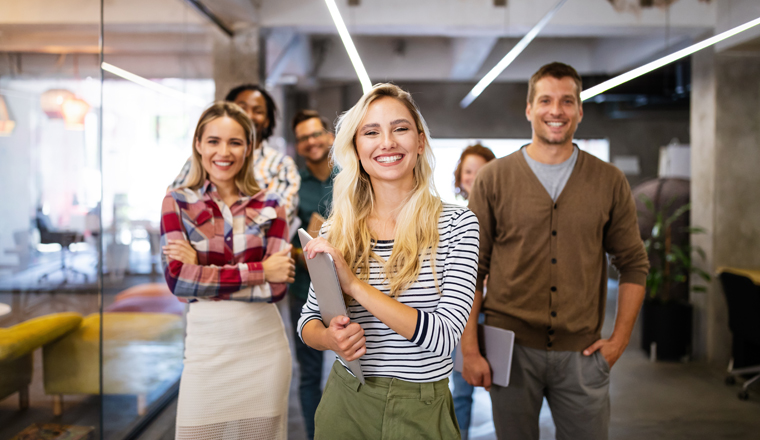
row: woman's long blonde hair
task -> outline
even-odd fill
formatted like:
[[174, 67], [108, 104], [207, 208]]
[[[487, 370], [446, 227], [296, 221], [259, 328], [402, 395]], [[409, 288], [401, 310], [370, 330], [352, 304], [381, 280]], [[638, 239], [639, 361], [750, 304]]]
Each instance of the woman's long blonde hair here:
[[200, 143], [206, 125], [217, 118], [228, 117], [238, 122], [244, 131], [247, 151], [242, 167], [235, 177], [235, 182], [239, 190], [250, 197], [261, 191], [253, 172], [252, 162], [254, 153], [253, 149], [255, 133], [255, 129], [251, 120], [239, 106], [230, 102], [216, 102], [204, 111], [200, 118], [194, 133], [192, 147], [191, 166], [186, 183], [180, 187], [196, 190], [202, 186], [208, 177], [207, 171], [202, 167], [202, 158], [196, 147], [196, 143]]
[[[332, 149], [332, 157], [340, 170], [335, 179], [333, 189], [333, 203], [329, 220], [328, 241], [340, 251], [355, 273], [359, 269], [359, 279], [369, 281], [369, 259], [373, 258], [384, 265], [385, 278], [389, 283], [391, 297], [396, 297], [408, 288], [418, 278], [424, 258], [428, 258], [435, 275], [435, 256], [439, 239], [438, 220], [442, 210], [442, 203], [433, 183], [434, 156], [429, 141], [429, 130], [410, 94], [397, 86], [390, 84], [377, 84], [353, 107], [338, 119], [336, 136]], [[372, 236], [367, 222], [374, 209], [375, 203], [370, 177], [361, 165], [355, 144], [356, 133], [371, 103], [383, 97], [394, 98], [407, 107], [413, 118], [418, 132], [424, 134], [424, 151], [417, 159], [414, 169], [414, 187], [401, 204], [397, 215], [393, 250], [389, 259], [385, 262], [373, 252]]]

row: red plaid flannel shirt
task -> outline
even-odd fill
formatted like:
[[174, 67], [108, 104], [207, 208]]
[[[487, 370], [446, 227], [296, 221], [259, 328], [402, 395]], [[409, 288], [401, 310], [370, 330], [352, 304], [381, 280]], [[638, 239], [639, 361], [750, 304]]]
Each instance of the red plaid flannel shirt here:
[[[192, 265], [169, 259], [162, 254], [162, 260], [166, 280], [173, 293], [182, 299], [191, 302], [201, 299], [222, 300], [235, 300], [249, 302], [274, 302], [282, 299], [287, 290], [287, 283], [269, 283], [265, 281], [262, 260], [288, 245], [288, 227], [285, 211], [279, 202], [279, 195], [262, 191], [252, 197], [241, 194], [239, 201], [227, 208], [211, 182], [207, 181], [198, 191], [185, 188], [172, 191], [163, 199], [161, 223], [161, 245], [165, 245], [169, 239], [189, 241], [197, 253], [199, 265]], [[228, 208], [227, 215], [222, 214]]]

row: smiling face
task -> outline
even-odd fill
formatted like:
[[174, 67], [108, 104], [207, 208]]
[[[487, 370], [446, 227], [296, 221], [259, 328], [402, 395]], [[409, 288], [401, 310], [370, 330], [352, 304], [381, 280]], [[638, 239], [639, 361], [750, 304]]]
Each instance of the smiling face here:
[[473, 183], [478, 172], [487, 162], [482, 156], [475, 154], [469, 154], [463, 159], [461, 171], [461, 187], [467, 194], [471, 193]]
[[257, 140], [257, 144], [260, 143], [261, 135], [270, 124], [270, 122], [267, 116], [267, 105], [264, 97], [258, 90], [245, 90], [238, 94], [234, 101], [234, 103], [241, 107], [251, 119], [254, 125]]
[[250, 154], [252, 150], [247, 143], [244, 129], [238, 122], [228, 116], [223, 116], [208, 122], [203, 129], [199, 140], [196, 140], [196, 149], [201, 156], [201, 165], [207, 173], [211, 182], [218, 186], [224, 186], [234, 183], [235, 177], [244, 165], [245, 157]]
[[571, 143], [578, 124], [582, 120], [583, 114], [582, 106], [577, 97], [576, 85], [572, 77], [565, 77], [558, 79], [551, 76], [545, 76], [536, 82], [533, 101], [527, 104], [526, 117], [531, 122], [533, 130], [533, 143], [540, 143], [546, 145], [566, 145]]
[[297, 154], [302, 157], [308, 162], [313, 163], [319, 163], [326, 160], [334, 140], [333, 134], [326, 130], [319, 118], [310, 118], [300, 123], [295, 127], [296, 145]]
[[370, 104], [355, 136], [355, 142], [356, 150], [363, 168], [368, 174], [373, 185], [383, 182], [394, 182], [410, 189], [414, 184], [414, 169], [419, 155], [423, 153], [425, 144], [425, 138], [424, 133], [419, 132], [408, 108], [397, 99], [390, 97], [384, 97], [376, 100]]

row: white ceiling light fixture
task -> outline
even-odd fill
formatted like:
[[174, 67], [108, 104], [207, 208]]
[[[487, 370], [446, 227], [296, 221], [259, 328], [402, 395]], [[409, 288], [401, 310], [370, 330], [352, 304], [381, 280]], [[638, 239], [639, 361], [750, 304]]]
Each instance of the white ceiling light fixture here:
[[518, 56], [532, 41], [564, 4], [568, 0], [560, 0], [509, 52], [503, 57], [501, 61], [488, 72], [473, 88], [460, 103], [460, 107], [465, 108], [469, 106]]
[[370, 79], [347, 29], [340, 13], [334, 0], [325, 0], [326, 4], [350, 59], [356, 72], [362, 87], [364, 95], [372, 89], [372, 85]]
[[193, 105], [200, 107], [206, 107], [208, 103], [204, 100], [198, 97], [184, 93], [169, 87], [160, 84], [137, 75], [106, 62], [101, 63], [101, 69], [159, 93], [181, 100], [185, 101]]
[[758, 18], [707, 39], [642, 66], [620, 75], [581, 92], [580, 97], [583, 102], [610, 89], [657, 69], [715, 44], [726, 39], [745, 31], [760, 24], [760, 18]]

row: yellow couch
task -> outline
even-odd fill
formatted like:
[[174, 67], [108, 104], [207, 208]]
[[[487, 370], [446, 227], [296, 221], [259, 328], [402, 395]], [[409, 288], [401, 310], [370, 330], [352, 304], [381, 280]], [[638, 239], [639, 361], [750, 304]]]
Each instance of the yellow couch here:
[[82, 321], [82, 315], [72, 312], [47, 315], [31, 319], [14, 326], [0, 329], [0, 400], [16, 392], [19, 392], [19, 401], [21, 409], [27, 408], [29, 404], [29, 392], [28, 388], [32, 378], [33, 368], [33, 354], [34, 350], [51, 342], [70, 332], [79, 326]]
[[[146, 395], [168, 380], [176, 380], [182, 368], [184, 331], [182, 318], [174, 314], [160, 313], [128, 312], [107, 313], [103, 313], [103, 351], [102, 366], [104, 394], [118, 394], [137, 395], [138, 414], [145, 414], [147, 402]], [[63, 394], [100, 394], [100, 364], [99, 340], [101, 319], [99, 313], [85, 317], [80, 327], [63, 338], [43, 348], [44, 381], [45, 393], [54, 396], [54, 413], [59, 416], [62, 412]]]

